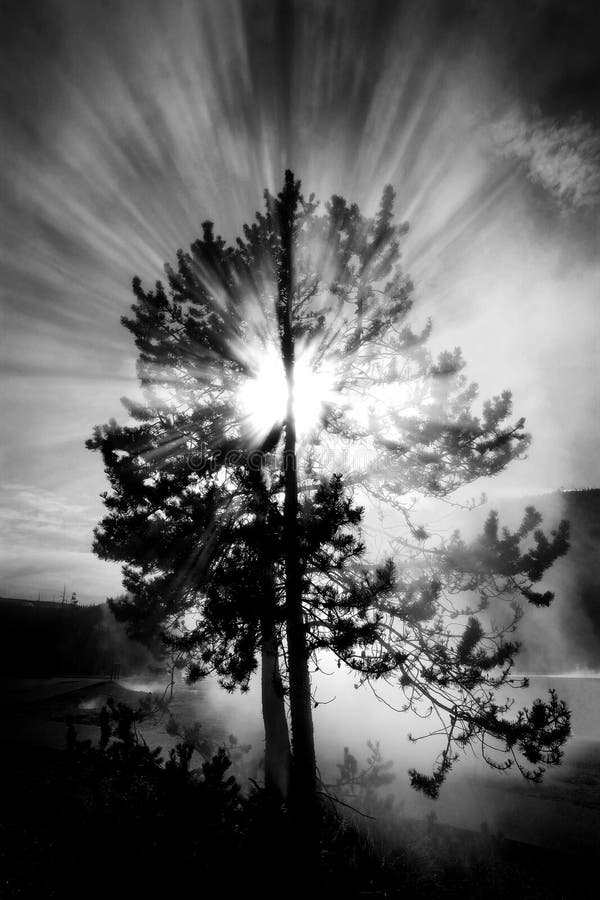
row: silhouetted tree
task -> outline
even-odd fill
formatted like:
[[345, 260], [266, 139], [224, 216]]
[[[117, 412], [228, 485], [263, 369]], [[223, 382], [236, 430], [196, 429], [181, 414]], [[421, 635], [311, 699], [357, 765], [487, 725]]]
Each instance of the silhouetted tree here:
[[[135, 336], [145, 404], [124, 401], [137, 426], [98, 428], [89, 447], [102, 450], [112, 491], [104, 496], [108, 513], [96, 534], [96, 553], [125, 562], [125, 584], [132, 597], [115, 610], [138, 631], [161, 629], [170, 644], [189, 659], [191, 678], [215, 669], [227, 687], [246, 686], [261, 651], [267, 751], [278, 740], [277, 760], [286, 759], [287, 737], [283, 694], [288, 693], [292, 735], [292, 807], [305, 834], [317, 835], [318, 807], [309, 662], [330, 651], [364, 682], [391, 681], [404, 692], [404, 708], [430, 709], [447, 741], [431, 777], [412, 771], [412, 784], [435, 797], [458, 749], [479, 742], [485, 758], [501, 768], [515, 762], [528, 777], [539, 778], [545, 765], [556, 763], [569, 732], [568, 711], [554, 695], [515, 715], [497, 699], [497, 689], [510, 682], [516, 643], [506, 640], [519, 618], [518, 606], [502, 628], [486, 620], [486, 607], [497, 597], [520, 595], [534, 605], [547, 605], [553, 597], [534, 588], [552, 562], [568, 548], [566, 522], [548, 538], [539, 528], [539, 515], [529, 508], [517, 532], [500, 531], [492, 513], [480, 538], [468, 544], [458, 535], [438, 543], [412, 520], [415, 495], [443, 499], [480, 478], [497, 474], [526, 450], [529, 440], [522, 418], [512, 425], [509, 391], [484, 404], [481, 416], [471, 412], [478, 388], [466, 380], [459, 349], [432, 358], [426, 347], [432, 323], [415, 333], [408, 323], [414, 287], [401, 269], [399, 243], [408, 226], [393, 224], [393, 190], [387, 187], [373, 219], [335, 195], [320, 214], [314, 195], [306, 200], [289, 171], [277, 197], [265, 192], [265, 210], [232, 246], [216, 235], [209, 221], [188, 254], [179, 251], [177, 268], [166, 267], [168, 283], [146, 292], [135, 278], [133, 316], [122, 321]], [[391, 558], [377, 564], [370, 561], [360, 532], [364, 513], [356, 498], [390, 508], [405, 525], [405, 538], [393, 542]], [[245, 387], [273, 353], [281, 366], [286, 402], [259, 428], [242, 403]], [[298, 435], [297, 410], [305, 367], [327, 376], [329, 385], [311, 432]]]

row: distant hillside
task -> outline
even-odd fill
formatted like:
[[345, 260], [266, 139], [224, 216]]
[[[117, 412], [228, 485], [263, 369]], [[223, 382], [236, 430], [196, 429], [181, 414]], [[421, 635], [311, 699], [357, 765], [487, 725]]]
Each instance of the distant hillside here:
[[0, 677], [84, 676], [107, 676], [115, 664], [120, 665], [122, 674], [138, 672], [155, 662], [150, 652], [144, 647], [128, 638], [122, 625], [116, 622], [107, 605], [82, 606], [11, 598], [0, 598]]

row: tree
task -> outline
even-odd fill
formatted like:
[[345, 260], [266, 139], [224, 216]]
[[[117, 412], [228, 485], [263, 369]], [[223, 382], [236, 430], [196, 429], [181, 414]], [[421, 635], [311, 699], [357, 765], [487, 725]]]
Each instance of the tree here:
[[[502, 626], [486, 620], [486, 608], [498, 598], [519, 596], [536, 605], [548, 605], [553, 595], [536, 591], [535, 584], [569, 544], [566, 522], [547, 538], [534, 509], [528, 509], [517, 532], [499, 531], [497, 517], [491, 514], [479, 539], [468, 544], [458, 535], [438, 544], [413, 517], [415, 495], [446, 500], [462, 486], [496, 474], [524, 453], [529, 443], [522, 418], [512, 425], [509, 391], [484, 404], [481, 416], [471, 412], [478, 388], [465, 379], [460, 349], [433, 358], [426, 348], [432, 323], [416, 333], [409, 324], [414, 287], [400, 266], [399, 243], [408, 226], [393, 224], [393, 190], [387, 187], [373, 219], [335, 195], [320, 214], [314, 196], [305, 199], [290, 171], [278, 196], [265, 192], [265, 209], [231, 246], [206, 222], [189, 255], [179, 250], [177, 269], [167, 266], [168, 289], [160, 282], [149, 292], [135, 279], [133, 316], [122, 320], [135, 337], [145, 403], [123, 402], [138, 425], [99, 427], [88, 446], [102, 451], [112, 492], [103, 496], [108, 512], [96, 533], [95, 552], [122, 561], [129, 599], [113, 606], [137, 633], [162, 631], [167, 643], [188, 659], [192, 679], [215, 669], [227, 687], [245, 687], [262, 654], [263, 718], [267, 737], [267, 779], [285, 798], [288, 750], [284, 692], [289, 702], [292, 735], [291, 806], [303, 831], [317, 832], [318, 814], [310, 665], [325, 650], [374, 687], [390, 679], [404, 692], [404, 708], [430, 708], [447, 740], [432, 776], [410, 773], [413, 785], [435, 796], [460, 747], [479, 742], [484, 756], [496, 767], [517, 764], [528, 777], [540, 778], [544, 766], [556, 763], [569, 732], [568, 709], [553, 695], [516, 715], [496, 698], [499, 686], [517, 684], [510, 670], [519, 645], [506, 639], [519, 622], [519, 606]], [[372, 561], [361, 533], [365, 509], [356, 499], [391, 509], [406, 528], [388, 560]], [[492, 746], [503, 755], [504, 763], [492, 758]]]

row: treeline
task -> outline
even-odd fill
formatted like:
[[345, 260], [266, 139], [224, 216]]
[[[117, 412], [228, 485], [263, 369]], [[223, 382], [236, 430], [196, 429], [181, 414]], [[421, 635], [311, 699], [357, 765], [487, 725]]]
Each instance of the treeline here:
[[146, 670], [149, 665], [156, 665], [156, 661], [148, 649], [127, 637], [124, 627], [116, 621], [106, 603], [92, 606], [32, 604], [10, 601], [0, 601], [0, 677], [109, 676], [114, 666], [119, 666], [121, 675], [131, 674]]

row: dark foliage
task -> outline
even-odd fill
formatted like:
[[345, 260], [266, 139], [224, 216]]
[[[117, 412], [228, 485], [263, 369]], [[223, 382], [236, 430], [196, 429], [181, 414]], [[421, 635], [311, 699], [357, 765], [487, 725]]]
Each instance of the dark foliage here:
[[[141, 896], [158, 900], [175, 891], [197, 890], [201, 895], [234, 898], [259, 895], [267, 900], [283, 895], [296, 896], [289, 884], [290, 830], [286, 810], [274, 805], [262, 789], [243, 790], [232, 773], [228, 751], [222, 746], [195, 768], [195, 740], [183, 740], [164, 761], [159, 750], [151, 750], [142, 740], [136, 727], [148, 711], [110, 702], [101, 712], [98, 744], [78, 740], [72, 725], [68, 731], [68, 753], [44, 760], [3, 760], [0, 862], [2, 866], [2, 898], [43, 897], [65, 900], [76, 897]], [[324, 898], [465, 898], [527, 896], [534, 900], [592, 896], [585, 888], [586, 868], [581, 862], [495, 838], [485, 831], [479, 835], [438, 826], [434, 815], [425, 823], [402, 819], [375, 795], [390, 781], [389, 765], [383, 762], [377, 745], [371, 745], [366, 767], [361, 767], [346, 747], [336, 789], [371, 798], [377, 807], [377, 820], [370, 822], [346, 809], [343, 816], [331, 808], [324, 811], [317, 873], [309, 888], [311, 897]]]

